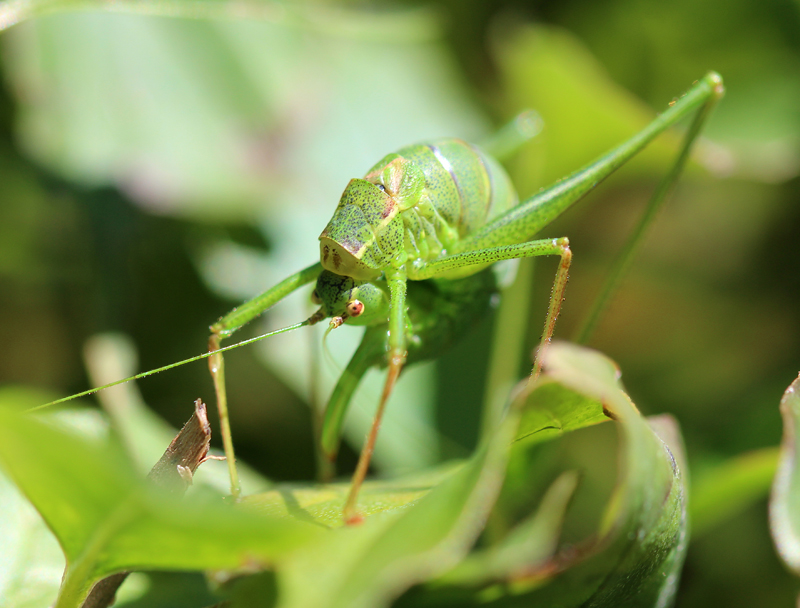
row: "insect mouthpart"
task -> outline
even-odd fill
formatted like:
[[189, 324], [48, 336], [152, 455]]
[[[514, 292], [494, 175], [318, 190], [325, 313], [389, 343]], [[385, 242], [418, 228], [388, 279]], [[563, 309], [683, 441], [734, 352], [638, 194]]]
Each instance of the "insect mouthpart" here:
[[326, 315], [323, 308], [319, 308], [307, 321], [308, 325], [313, 325], [326, 318]]
[[[370, 268], [360, 257], [365, 247], [356, 243], [348, 243], [347, 247], [335, 241], [323, 234], [320, 238], [320, 260], [323, 268], [339, 276], [345, 276], [360, 281], [364, 281], [373, 279], [380, 275], [380, 271]], [[355, 253], [347, 248], [359, 246]]]

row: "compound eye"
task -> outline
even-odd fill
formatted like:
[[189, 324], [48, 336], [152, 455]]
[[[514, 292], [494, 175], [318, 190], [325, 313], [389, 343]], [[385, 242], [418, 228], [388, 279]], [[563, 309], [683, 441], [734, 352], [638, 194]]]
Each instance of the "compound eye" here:
[[321, 305], [322, 303], [321, 299], [318, 294], [316, 290], [314, 290], [311, 295], [311, 302], [317, 305]]
[[356, 317], [362, 314], [364, 310], [364, 305], [361, 301], [357, 300], [353, 300], [346, 305], [347, 312], [350, 317]]

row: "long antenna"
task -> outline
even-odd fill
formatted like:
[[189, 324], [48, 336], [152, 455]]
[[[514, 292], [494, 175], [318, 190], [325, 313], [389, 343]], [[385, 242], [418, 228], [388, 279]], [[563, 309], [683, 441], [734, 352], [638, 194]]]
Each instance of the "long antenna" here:
[[29, 409], [27, 412], [33, 412], [54, 405], [82, 397], [87, 396], [108, 388], [134, 380], [140, 379], [176, 367], [202, 359], [206, 358], [217, 353], [220, 353], [250, 344], [269, 337], [297, 329], [301, 327], [314, 324], [318, 321], [312, 316], [311, 318], [296, 324], [267, 333], [235, 344], [211, 351], [162, 367], [137, 374], [133, 376], [116, 381], [35, 407]]

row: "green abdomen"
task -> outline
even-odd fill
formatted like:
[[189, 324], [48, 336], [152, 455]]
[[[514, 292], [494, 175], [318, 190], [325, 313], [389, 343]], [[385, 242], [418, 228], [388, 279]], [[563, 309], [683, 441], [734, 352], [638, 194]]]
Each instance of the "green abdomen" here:
[[516, 205], [518, 201], [515, 191], [506, 173], [499, 164], [474, 146], [457, 139], [445, 139], [429, 143], [405, 147], [398, 151], [399, 155], [412, 161], [423, 171], [426, 181], [426, 194], [436, 211], [461, 238], [468, 235], [488, 221]]

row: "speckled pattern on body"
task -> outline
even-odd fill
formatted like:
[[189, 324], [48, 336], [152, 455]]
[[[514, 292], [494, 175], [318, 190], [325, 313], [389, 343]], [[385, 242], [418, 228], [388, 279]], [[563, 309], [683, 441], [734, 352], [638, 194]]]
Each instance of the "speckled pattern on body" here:
[[[414, 274], [414, 263], [436, 259], [454, 250], [460, 240], [518, 203], [518, 199], [507, 175], [498, 163], [473, 146], [457, 139], [444, 139], [429, 143], [409, 146], [386, 156], [366, 173], [369, 180], [355, 179], [348, 184], [330, 221], [321, 235], [321, 258], [323, 266], [332, 272], [367, 279], [376, 276], [392, 263], [407, 263], [411, 279]], [[406, 172], [420, 171], [424, 179], [424, 186], [413, 201], [402, 201], [385, 187], [381, 180], [392, 163]], [[481, 268], [475, 267], [459, 274], [472, 274]]]

